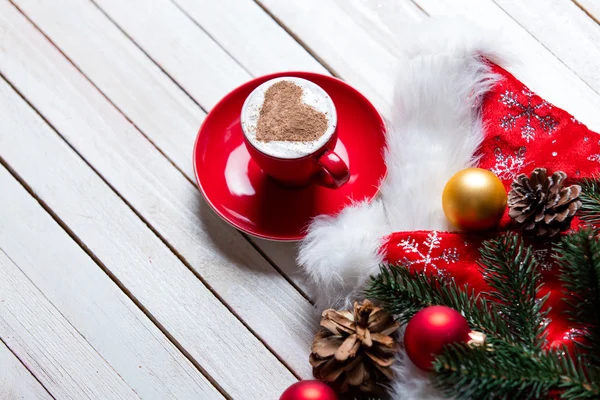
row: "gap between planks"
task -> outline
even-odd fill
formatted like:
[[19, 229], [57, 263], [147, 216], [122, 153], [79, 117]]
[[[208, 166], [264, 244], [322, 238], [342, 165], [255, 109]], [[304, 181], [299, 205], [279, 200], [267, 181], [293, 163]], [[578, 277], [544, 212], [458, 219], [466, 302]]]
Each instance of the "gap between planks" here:
[[[231, 59], [235, 61], [240, 68], [246, 72], [249, 76], [253, 76], [250, 70], [245, 67], [237, 58], [233, 56], [231, 52], [223, 46], [215, 39], [211, 33], [206, 30], [194, 19], [192, 17], [177, 1], [173, 0], [168, 0], [184, 15], [201, 31], [223, 50]], [[95, 2], [98, 0], [90, 0]], [[108, 14], [105, 15], [110, 18]], [[96, 6], [100, 7], [97, 3]], [[113, 22], [118, 25], [114, 20]]]
[[261, 9], [291, 37], [302, 47], [318, 62], [333, 76], [341, 79], [340, 74], [315, 51], [303, 40], [288, 27], [283, 21], [278, 18], [266, 7], [262, 4], [260, 0], [253, 0]]
[[[596, 0], [571, 0], [583, 11], [593, 20], [600, 25], [600, 3]], [[591, 2], [596, 1], [596, 4]]]
[[[62, 397], [77, 398], [72, 396], [77, 391], [81, 397], [89, 397], [92, 393], [101, 393], [104, 397], [112, 399], [139, 399], [139, 395], [117, 372], [70, 323], [29, 278], [20, 269], [11, 257], [0, 248], [0, 270], [4, 273], [0, 285], [4, 296], [8, 296], [4, 306], [9, 310], [0, 320], [0, 326], [3, 331], [8, 331], [15, 347], [22, 347], [22, 355], [32, 363], [39, 365], [38, 373], [45, 376], [56, 392], [62, 392]], [[63, 337], [69, 337], [72, 352], [64, 353], [56, 350], [54, 343], [61, 343]], [[58, 383], [51, 378], [55, 375], [66, 375], [70, 378]], [[30, 317], [37, 312], [40, 320]]]
[[[40, 399], [56, 399], [45, 386], [21, 359], [12, 350], [0, 336], [0, 364], [2, 367], [0, 370], [0, 392], [10, 397], [25, 399], [31, 398]], [[15, 387], [11, 387], [8, 381], [10, 379], [18, 380], [15, 384], [24, 389], [19, 390]], [[2, 375], [3, 373], [7, 374], [3, 380]]]
[[[193, 101], [202, 111], [206, 115], [210, 111], [205, 108], [175, 79], [143, 48], [118, 24], [113, 20], [109, 14], [107, 14], [95, 0], [89, 0], [96, 8], [100, 12], [130, 41], [150, 60], [161, 70], [163, 74], [167, 76], [171, 81], [175, 85]], [[107, 100], [125, 116], [124, 112], [106, 96], [102, 90], [90, 80], [88, 76], [73, 62], [69, 59], [72, 65], [76, 67], [81, 74], [85, 76], [88, 81], [93, 84], [96, 89], [102, 93]], [[20, 12], [28, 18], [31, 23], [34, 24], [39, 31], [50, 40], [48, 36], [21, 10], [19, 9]], [[161, 152], [169, 161], [185, 175], [185, 173], [170, 159], [163, 153]], [[53, 42], [54, 47], [67, 58], [66, 54]], [[158, 147], [136, 126], [137, 129], [145, 135], [158, 150]]]

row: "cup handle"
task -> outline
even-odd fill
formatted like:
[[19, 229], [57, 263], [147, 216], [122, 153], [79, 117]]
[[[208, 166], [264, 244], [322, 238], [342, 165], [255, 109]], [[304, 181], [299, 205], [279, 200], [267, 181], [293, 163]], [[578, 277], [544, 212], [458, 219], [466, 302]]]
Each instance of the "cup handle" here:
[[335, 153], [331, 150], [327, 150], [317, 159], [317, 163], [321, 166], [321, 172], [318, 177], [317, 183], [328, 188], [338, 188], [346, 183], [350, 177], [349, 169], [345, 162]]

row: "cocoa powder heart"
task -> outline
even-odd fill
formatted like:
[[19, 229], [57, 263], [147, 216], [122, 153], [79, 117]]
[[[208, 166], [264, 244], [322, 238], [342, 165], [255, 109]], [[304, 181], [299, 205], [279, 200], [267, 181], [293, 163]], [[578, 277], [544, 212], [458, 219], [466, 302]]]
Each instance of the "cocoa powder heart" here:
[[277, 141], [307, 142], [316, 140], [324, 134], [328, 126], [328, 120], [325, 114], [302, 102], [303, 88], [289, 81], [282, 80], [269, 87], [265, 93], [265, 99], [258, 118], [256, 134], [257, 139], [264, 142]]

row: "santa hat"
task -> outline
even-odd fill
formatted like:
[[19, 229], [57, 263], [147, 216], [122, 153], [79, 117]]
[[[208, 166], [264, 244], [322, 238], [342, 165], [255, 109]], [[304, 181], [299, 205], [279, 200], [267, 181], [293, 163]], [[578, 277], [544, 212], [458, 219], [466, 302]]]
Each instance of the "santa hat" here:
[[[563, 170], [571, 181], [595, 175], [600, 169], [600, 138], [564, 110], [555, 107], [530, 91], [526, 86], [505, 70], [509, 65], [493, 34], [475, 30], [463, 22], [433, 20], [412, 33], [413, 42], [405, 44], [406, 50], [400, 57], [393, 114], [387, 130], [387, 150], [385, 156], [388, 172], [379, 197], [372, 201], [354, 204], [335, 216], [321, 216], [312, 222], [300, 247], [299, 262], [305, 273], [318, 309], [335, 308], [350, 308], [352, 302], [361, 298], [367, 279], [379, 272], [380, 263], [401, 261], [406, 264], [438, 269], [455, 278], [459, 284], [469, 282], [470, 286], [484, 285], [475, 264], [482, 237], [453, 233], [442, 210], [442, 191], [450, 177], [464, 168], [476, 166], [495, 172], [508, 190], [516, 175], [541, 167], [554, 171]], [[426, 377], [406, 360], [400, 363], [398, 381], [394, 383], [397, 399], [423, 399], [440, 397], [429, 385]], [[561, 343], [569, 333], [569, 325], [556, 314], [549, 340]], [[551, 295], [549, 300], [559, 314], [558, 300]], [[555, 279], [551, 269], [544, 277], [547, 283]], [[505, 228], [510, 220], [506, 214], [499, 228]]]

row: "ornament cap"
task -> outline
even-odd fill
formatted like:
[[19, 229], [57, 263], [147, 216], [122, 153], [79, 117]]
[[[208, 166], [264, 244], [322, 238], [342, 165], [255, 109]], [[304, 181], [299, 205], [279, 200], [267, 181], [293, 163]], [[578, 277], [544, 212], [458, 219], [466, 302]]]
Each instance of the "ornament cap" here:
[[472, 331], [467, 335], [469, 336], [469, 340], [467, 341], [467, 345], [471, 346], [469, 347], [474, 347], [485, 346], [487, 337], [484, 333], [476, 331]]

